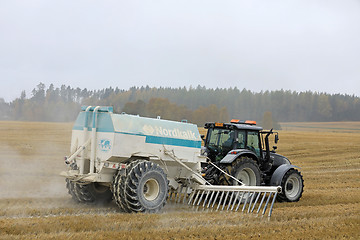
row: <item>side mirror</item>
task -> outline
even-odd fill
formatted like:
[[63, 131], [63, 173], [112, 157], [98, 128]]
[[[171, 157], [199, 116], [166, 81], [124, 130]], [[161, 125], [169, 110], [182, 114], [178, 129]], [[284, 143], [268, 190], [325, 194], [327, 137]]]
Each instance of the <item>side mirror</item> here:
[[205, 135], [200, 135], [201, 139], [205, 142]]
[[279, 140], [279, 138], [277, 134], [275, 136], [275, 144], [277, 144]]

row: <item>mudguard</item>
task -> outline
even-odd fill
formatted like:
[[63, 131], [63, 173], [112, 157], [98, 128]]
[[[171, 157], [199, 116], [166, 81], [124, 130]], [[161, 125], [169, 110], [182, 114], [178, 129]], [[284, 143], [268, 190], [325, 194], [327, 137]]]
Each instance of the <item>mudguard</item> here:
[[246, 155], [246, 156], [250, 156], [252, 158], [257, 160], [258, 159], [256, 155], [251, 151], [246, 149], [236, 149], [229, 152], [237, 152], [237, 154], [229, 154], [229, 153], [219, 162], [222, 164], [229, 164], [236, 160], [238, 157]]
[[280, 186], [281, 184], [282, 179], [287, 171], [293, 168], [300, 168], [294, 165], [284, 164], [282, 165], [280, 165], [274, 172], [271, 178], [270, 182], [270, 186]]

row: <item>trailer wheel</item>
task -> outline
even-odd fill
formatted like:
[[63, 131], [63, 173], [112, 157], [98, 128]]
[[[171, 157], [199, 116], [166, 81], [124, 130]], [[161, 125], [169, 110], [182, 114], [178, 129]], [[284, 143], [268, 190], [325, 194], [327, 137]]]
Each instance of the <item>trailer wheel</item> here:
[[79, 202], [88, 203], [98, 204], [102, 204], [110, 202], [112, 199], [112, 194], [110, 188], [106, 186], [104, 186], [98, 183], [88, 183], [90, 184], [77, 183], [73, 183], [74, 188], [74, 192]]
[[145, 212], [152, 213], [160, 211], [164, 206], [166, 202], [168, 195], [168, 184], [167, 177], [163, 170], [157, 164], [147, 161], [141, 161], [131, 169], [129, 174], [126, 179], [125, 190], [125, 196], [126, 202], [129, 208], [134, 212]]
[[125, 186], [126, 178], [130, 171], [135, 165], [139, 163], [139, 160], [136, 160], [127, 165], [127, 167], [123, 172], [119, 171], [114, 175], [113, 184], [112, 182], [113, 196], [114, 198], [121, 211], [129, 213], [133, 211], [129, 208], [125, 198]]
[[66, 188], [68, 189], [68, 193], [69, 193], [74, 201], [78, 202], [80, 201], [77, 197], [75, 190], [75, 183], [69, 180], [70, 179], [65, 179], [66, 183]]
[[290, 169], [284, 176], [281, 181], [282, 193], [278, 194], [277, 199], [277, 200], [281, 202], [285, 201], [290, 202], [297, 202], [301, 198], [303, 191], [303, 189], [304, 185], [302, 176], [298, 170], [294, 169]]
[[123, 203], [123, 199], [120, 195], [120, 190], [118, 189], [123, 189], [118, 186], [120, 186], [122, 181], [121, 178], [121, 174], [119, 170], [114, 176], [113, 182], [112, 183], [112, 187], [113, 197], [116, 203], [122, 212], [127, 212], [125, 208]]

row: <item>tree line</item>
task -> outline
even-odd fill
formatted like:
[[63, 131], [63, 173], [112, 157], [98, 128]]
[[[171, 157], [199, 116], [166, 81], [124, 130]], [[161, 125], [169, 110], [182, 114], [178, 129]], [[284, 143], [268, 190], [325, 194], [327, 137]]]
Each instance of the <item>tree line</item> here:
[[52, 84], [47, 87], [41, 82], [32, 91], [28, 98], [24, 90], [19, 97], [8, 103], [0, 98], [0, 112], [2, 120], [47, 121], [74, 121], [82, 105], [111, 105], [117, 113], [123, 112], [151, 117], [161, 116], [162, 119], [179, 120], [186, 119], [191, 122], [201, 125], [208, 121], [228, 121], [233, 118], [262, 121], [266, 113], [270, 112], [274, 121], [284, 122], [293, 121], [360, 121], [360, 98], [354, 95], [340, 94], [331, 94], [308, 91], [304, 92], [299, 92], [282, 90], [254, 92], [245, 89], [241, 90], [237, 88], [219, 88], [213, 89], [200, 86], [196, 87], [168, 88], [133, 87], [127, 90], [112, 87], [99, 90], [91, 90], [76, 88], [64, 85], [56, 87]]

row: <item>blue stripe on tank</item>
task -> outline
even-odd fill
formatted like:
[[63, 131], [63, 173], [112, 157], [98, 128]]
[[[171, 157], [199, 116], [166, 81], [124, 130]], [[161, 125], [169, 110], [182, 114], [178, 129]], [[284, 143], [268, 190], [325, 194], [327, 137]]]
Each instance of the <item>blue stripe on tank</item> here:
[[154, 136], [146, 136], [146, 143], [161, 144], [166, 145], [179, 146], [195, 148], [201, 148], [201, 141], [197, 141], [181, 139], [164, 137]]
[[150, 135], [138, 134], [122, 132], [117, 132], [115, 133], [121, 134], [139, 136], [143, 136], [145, 137], [145, 141], [146, 143], [157, 144], [167, 145], [178, 146], [196, 148], [201, 148], [201, 141], [191, 140], [182, 139], [165, 137], [155, 136]]

